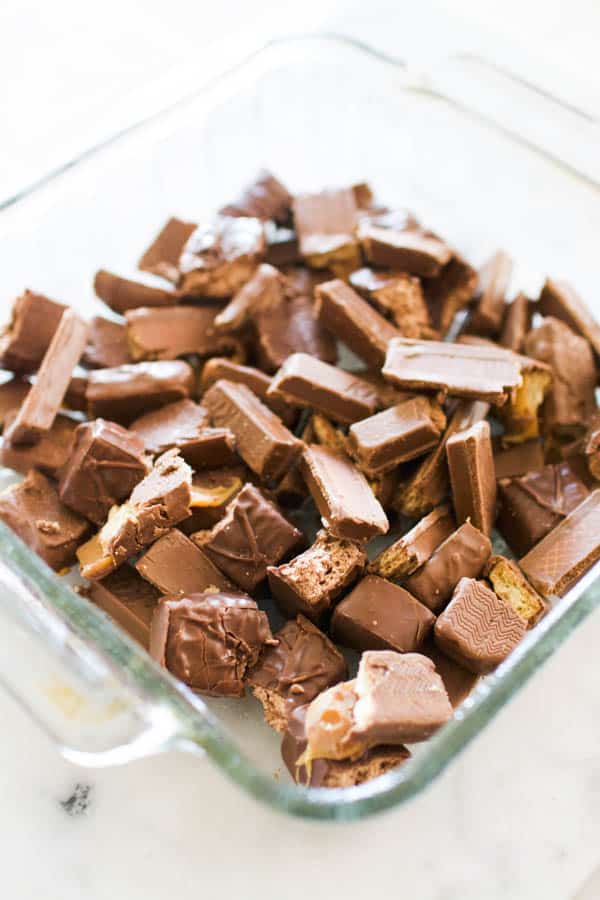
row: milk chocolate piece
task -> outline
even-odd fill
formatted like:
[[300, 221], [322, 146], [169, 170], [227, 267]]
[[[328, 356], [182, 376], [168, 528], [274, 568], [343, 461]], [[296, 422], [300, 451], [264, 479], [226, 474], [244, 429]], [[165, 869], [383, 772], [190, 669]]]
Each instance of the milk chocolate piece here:
[[223, 518], [228, 504], [240, 491], [251, 473], [242, 463], [236, 465], [205, 469], [195, 473], [192, 479], [192, 489], [191, 512], [190, 517], [181, 522], [178, 527], [187, 534], [191, 535], [199, 531], [210, 529]]
[[591, 345], [596, 356], [600, 356], [600, 327], [587, 305], [570, 284], [564, 281], [547, 279], [545, 283], [539, 298], [539, 307], [543, 315], [561, 320], [573, 331], [587, 340]]
[[127, 564], [98, 582], [91, 582], [85, 593], [89, 600], [110, 616], [132, 637], [146, 649], [149, 647], [151, 619], [161, 593], [155, 587], [141, 577]]
[[486, 674], [492, 671], [509, 655], [525, 634], [527, 623], [513, 608], [482, 582], [464, 576], [458, 583], [450, 603], [435, 623], [434, 635], [436, 642], [443, 652], [461, 665], [478, 674]]
[[297, 411], [289, 406], [288, 402], [267, 395], [273, 379], [257, 368], [236, 363], [225, 357], [213, 357], [204, 364], [201, 375], [199, 389], [201, 394], [205, 393], [217, 380], [224, 379], [232, 382], [244, 384], [289, 427], [294, 423], [297, 417]]
[[486, 568], [485, 574], [491, 583], [496, 594], [513, 608], [526, 622], [528, 627], [532, 627], [545, 613], [547, 609], [547, 605], [527, 580], [516, 562], [503, 556], [499, 555], [491, 558]]
[[272, 265], [261, 263], [254, 271], [249, 279], [244, 282], [225, 306], [218, 313], [214, 320], [214, 329], [220, 332], [230, 332], [240, 329], [250, 321], [258, 308], [263, 304], [272, 308], [285, 302], [286, 294], [291, 288], [287, 278]]
[[17, 378], [11, 378], [0, 385], [0, 430], [2, 430], [8, 422], [11, 417], [11, 412], [13, 417], [29, 391], [30, 385], [28, 381]]
[[561, 463], [547, 465], [540, 469], [512, 479], [504, 479], [498, 482], [499, 502], [498, 529], [514, 552], [519, 555], [525, 554], [588, 496], [589, 490], [570, 463], [566, 461]]
[[367, 560], [364, 550], [352, 541], [339, 539], [323, 530], [318, 533], [312, 546], [289, 562], [268, 569], [269, 586], [280, 609], [289, 617], [301, 612], [313, 621], [318, 621], [331, 607], [340, 594], [354, 582], [364, 570]]
[[368, 268], [362, 268], [352, 273], [349, 280], [352, 287], [379, 309], [382, 313], [390, 318], [402, 336], [414, 338], [430, 338], [435, 336], [420, 280], [406, 273], [389, 270], [375, 270]]
[[338, 278], [320, 285], [316, 288], [317, 312], [320, 321], [324, 327], [346, 345], [370, 367], [379, 368], [383, 364], [390, 340], [399, 335], [399, 331], [364, 300], [350, 287]]
[[281, 182], [267, 170], [261, 169], [253, 181], [246, 186], [236, 200], [220, 209], [219, 214], [226, 216], [239, 216], [267, 220], [273, 220], [285, 224], [289, 220], [291, 213], [292, 196]]
[[378, 400], [376, 392], [370, 385], [357, 376], [303, 353], [294, 353], [286, 361], [273, 378], [267, 394], [269, 398], [278, 399], [299, 407], [308, 407], [321, 412], [337, 422], [350, 423], [371, 415], [377, 407]]
[[418, 228], [402, 229], [382, 228], [370, 223], [360, 223], [359, 236], [363, 250], [368, 261], [376, 266], [387, 267], [423, 277], [435, 277], [450, 260], [452, 256], [452, 250], [437, 237]]
[[348, 433], [348, 444], [351, 452], [366, 475], [375, 476], [391, 469], [402, 463], [422, 455], [438, 443], [446, 426], [446, 417], [438, 404], [426, 397], [418, 396], [363, 420], [351, 426]]
[[238, 348], [238, 342], [231, 338], [215, 334], [212, 328], [218, 308], [209, 306], [179, 306], [165, 309], [140, 308], [126, 312], [127, 334], [131, 357], [134, 361], [149, 360], [170, 360], [181, 356], [196, 354], [202, 356], [221, 354], [228, 351], [235, 352]]
[[87, 324], [68, 308], [63, 314], [40, 366], [36, 379], [9, 428], [5, 430], [5, 439], [14, 444], [33, 444], [49, 431], [55, 419], [68, 387], [72, 372], [84, 349], [88, 330]]
[[594, 479], [600, 480], [600, 412], [595, 412], [587, 424], [587, 428], [583, 443], [582, 449], [587, 466], [590, 473]]
[[480, 421], [468, 429], [451, 436], [447, 442], [446, 449], [451, 482], [453, 503], [458, 524], [468, 521], [485, 534], [490, 535], [493, 526], [496, 510], [496, 477], [492, 451], [490, 427], [486, 421]]
[[298, 264], [301, 260], [298, 239], [295, 230], [288, 227], [280, 226], [272, 220], [264, 223], [266, 244], [265, 261], [270, 264], [279, 268]]
[[252, 276], [265, 251], [265, 241], [263, 225], [257, 218], [218, 216], [209, 224], [200, 226], [191, 234], [182, 251], [179, 263], [181, 278], [180, 290], [187, 295], [220, 298], [232, 296]]
[[242, 697], [244, 693], [244, 683], [248, 669], [255, 664], [263, 647], [273, 640], [266, 615], [251, 598], [241, 593], [193, 593], [179, 597], [163, 597], [158, 604], [151, 624], [150, 654], [174, 675], [193, 689], [213, 696]]
[[[63, 468], [71, 456], [75, 438], [75, 433], [78, 423], [67, 416], [59, 414], [51, 427], [36, 444], [13, 445], [4, 439], [0, 448], [0, 464], [26, 475], [30, 469], [35, 468], [52, 478], [59, 479]], [[6, 423], [8, 429], [17, 412], [13, 411], [7, 416]]]
[[195, 469], [220, 465], [236, 464], [237, 459], [235, 452], [235, 439], [229, 429], [218, 429], [209, 427], [209, 415], [205, 408], [188, 399], [183, 399], [147, 413], [134, 421], [129, 428], [138, 436], [148, 453], [155, 456], [170, 448], [177, 448], [185, 460]]
[[404, 389], [438, 391], [451, 396], [482, 400], [499, 405], [505, 403], [509, 394], [522, 383], [520, 358], [506, 349], [483, 345], [470, 345], [431, 341], [420, 341], [397, 337], [390, 342], [383, 370], [383, 376]]
[[359, 651], [391, 649], [403, 653], [419, 650], [432, 628], [436, 618], [432, 612], [401, 587], [375, 575], [366, 575], [335, 608], [331, 622], [331, 635], [338, 643]]
[[233, 588], [232, 584], [214, 565], [208, 557], [196, 544], [177, 529], [173, 528], [156, 541], [140, 556], [135, 565], [137, 572], [145, 579], [150, 582], [164, 595], [191, 594], [189, 593], [227, 591]]
[[595, 490], [556, 527], [520, 560], [520, 566], [531, 584], [545, 597], [553, 595], [562, 596], [600, 557], [600, 490]]
[[249, 673], [248, 682], [254, 694], [264, 707], [265, 718], [269, 725], [279, 732], [285, 731], [289, 715], [296, 707], [308, 703], [324, 690], [348, 677], [347, 665], [344, 658], [327, 636], [301, 614], [289, 621], [274, 635], [276, 643], [265, 648], [257, 664]]
[[86, 413], [88, 408], [86, 396], [88, 381], [88, 376], [79, 365], [72, 376], [63, 400], [63, 404], [67, 409], [74, 410]]
[[363, 474], [349, 461], [341, 455], [325, 447], [310, 445], [304, 452], [301, 464], [301, 469], [311, 494], [321, 516], [324, 527], [337, 537], [363, 542], [388, 531], [389, 524], [384, 511], [371, 490]]
[[89, 523], [76, 513], [65, 507], [61, 502], [54, 482], [40, 472], [32, 470], [22, 482], [11, 486], [0, 493], [0, 519], [7, 525], [35, 552], [54, 570], [60, 571], [72, 565], [75, 560], [75, 551], [85, 538], [89, 529]]
[[316, 268], [325, 268], [335, 263], [356, 262], [360, 256], [355, 236], [357, 217], [356, 201], [352, 188], [324, 191], [317, 194], [301, 194], [296, 196], [293, 201], [294, 224], [298, 235], [300, 251], [309, 266]]
[[219, 569], [244, 590], [252, 591], [266, 576], [268, 567], [278, 564], [301, 541], [302, 533], [283, 517], [275, 505], [269, 502], [257, 488], [247, 483], [229, 505], [225, 515], [214, 527], [208, 536], [204, 536], [200, 547], [212, 560]]
[[456, 254], [441, 270], [437, 277], [425, 279], [423, 285], [433, 327], [439, 331], [443, 337], [448, 332], [458, 312], [468, 305], [475, 295], [478, 281], [478, 273], [463, 259]]
[[288, 508], [295, 508], [301, 505], [307, 497], [307, 488], [298, 467], [296, 466], [288, 471], [274, 489], [274, 499], [280, 506]]
[[150, 473], [135, 487], [128, 500], [120, 506], [113, 507], [105, 524], [95, 536], [77, 551], [82, 576], [92, 579], [101, 578], [160, 537], [190, 514], [191, 488], [191, 469], [175, 450], [170, 450], [156, 460]]
[[491, 553], [491, 544], [489, 538], [466, 521], [453, 534], [440, 544], [427, 562], [404, 581], [404, 587], [431, 610], [437, 614], [444, 607], [461, 578], [475, 578], [480, 575]]
[[385, 381], [378, 372], [366, 370], [361, 370], [359, 374], [361, 379], [369, 383], [373, 388], [378, 396], [378, 409], [385, 409], [403, 402], [414, 396], [413, 393], [400, 390], [390, 383]]
[[60, 480], [59, 492], [62, 502], [99, 526], [105, 522], [111, 508], [127, 498], [135, 487], [148, 473], [149, 463], [145, 457], [143, 442], [134, 434], [114, 423], [99, 419], [77, 426], [74, 445]]
[[149, 286], [142, 283], [123, 278], [106, 270], [99, 270], [96, 274], [94, 280], [94, 290], [97, 296], [116, 313], [122, 314], [140, 307], [170, 307], [179, 302], [179, 294], [173, 291]]
[[525, 337], [531, 326], [532, 313], [530, 301], [525, 294], [519, 293], [507, 307], [499, 339], [501, 345], [518, 353], [522, 351]]
[[182, 360], [171, 361], [147, 362], [90, 371], [86, 393], [90, 417], [103, 417], [127, 425], [144, 413], [189, 396], [194, 387], [194, 372], [190, 365]]
[[501, 327], [505, 312], [506, 296], [512, 275], [514, 263], [509, 255], [500, 250], [495, 253], [488, 262], [484, 265], [479, 274], [479, 298], [476, 305], [471, 314], [468, 325], [470, 331], [480, 335], [497, 335]]
[[88, 341], [82, 359], [83, 364], [91, 368], [109, 368], [127, 364], [131, 361], [127, 336], [127, 330], [124, 324], [99, 316], [95, 316], [90, 322]]
[[278, 480], [293, 465], [302, 450], [303, 444], [284, 426], [279, 418], [254, 395], [245, 385], [224, 380], [219, 380], [207, 391], [202, 400], [209, 412], [213, 425], [223, 428], [229, 428], [235, 437], [237, 452], [251, 469], [264, 480]]
[[367, 568], [371, 574], [395, 581], [401, 581], [427, 562], [438, 546], [454, 532], [456, 527], [453, 514], [447, 504], [436, 508], [417, 523], [413, 528], [376, 556]]
[[65, 310], [65, 306], [42, 295], [26, 290], [13, 304], [10, 323], [4, 327], [0, 336], [0, 367], [21, 374], [29, 374], [37, 371], [48, 348]]
[[433, 632], [423, 646], [420, 652], [432, 661], [445, 686], [451, 705], [455, 710], [469, 696], [479, 680], [479, 676], [460, 665], [441, 651], [434, 641]]
[[275, 372], [293, 353], [302, 352], [315, 358], [334, 363], [338, 356], [335, 342], [318, 319], [314, 302], [311, 297], [302, 296], [284, 296], [282, 302], [272, 305], [266, 302], [261, 303], [254, 312], [253, 319], [256, 336], [258, 361], [261, 367], [270, 372]]
[[179, 273], [178, 264], [181, 253], [186, 242], [197, 226], [195, 223], [186, 222], [176, 218], [170, 218], [166, 223], [138, 262], [139, 269], [164, 278], [176, 285], [179, 279]]
[[497, 480], [523, 475], [530, 471], [544, 468], [544, 455], [541, 443], [537, 439], [502, 449], [497, 450], [494, 454], [494, 462]]
[[596, 370], [591, 347], [587, 340], [577, 335], [560, 320], [549, 317], [540, 326], [529, 333], [525, 340], [525, 349], [529, 355], [550, 365], [553, 377], [552, 385], [544, 403], [543, 416], [546, 430], [561, 436], [580, 436], [585, 427], [585, 422], [595, 409]]

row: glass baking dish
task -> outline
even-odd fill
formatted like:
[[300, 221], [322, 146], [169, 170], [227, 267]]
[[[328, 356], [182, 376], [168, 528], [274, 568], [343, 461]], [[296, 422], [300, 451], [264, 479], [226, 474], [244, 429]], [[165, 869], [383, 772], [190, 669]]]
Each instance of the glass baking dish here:
[[[518, 259], [513, 287], [536, 295], [545, 273], [569, 278], [600, 314], [597, 280], [597, 236], [600, 232], [600, 159], [597, 123], [476, 58], [456, 56], [423, 75], [348, 38], [323, 35], [275, 41], [201, 88], [187, 78], [177, 86], [178, 101], [104, 142], [5, 205], [0, 220], [3, 289], [6, 303], [27, 286], [69, 303], [86, 315], [101, 311], [92, 291], [93, 272], [102, 266], [136, 278], [135, 261], [168, 215], [198, 221], [231, 198], [260, 166], [272, 168], [293, 191], [368, 180], [385, 203], [406, 206], [477, 264], [500, 245]], [[433, 780], [600, 601], [600, 564], [590, 571], [526, 638], [508, 660], [478, 686], [447, 725], [402, 767], [365, 785], [344, 789], [308, 789], [294, 785], [280, 765], [279, 737], [262, 723], [262, 710], [252, 698], [237, 702], [199, 698], [159, 667], [109, 619], [71, 589], [73, 579], [56, 576], [0, 522], [0, 611], [2, 635], [0, 681], [28, 710], [69, 759], [87, 766], [106, 766], [173, 749], [206, 754], [243, 788], [280, 810], [312, 818], [351, 820], [405, 801]], [[2, 486], [15, 476], [3, 469]]]

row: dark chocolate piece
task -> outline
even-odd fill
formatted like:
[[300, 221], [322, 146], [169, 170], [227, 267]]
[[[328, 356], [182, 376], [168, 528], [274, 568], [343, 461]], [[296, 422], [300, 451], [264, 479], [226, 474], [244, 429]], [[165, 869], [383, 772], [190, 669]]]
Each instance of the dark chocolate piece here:
[[442, 651], [461, 665], [478, 674], [486, 674], [492, 671], [509, 655], [525, 634], [527, 623], [513, 608], [482, 582], [464, 576], [458, 583], [450, 603], [436, 621], [434, 631], [435, 640]]
[[453, 534], [440, 544], [427, 562], [404, 581], [404, 587], [431, 610], [437, 614], [444, 607], [461, 578], [475, 578], [480, 575], [491, 553], [491, 544], [489, 538], [466, 521]]
[[456, 254], [441, 270], [437, 277], [425, 279], [423, 285], [433, 327], [444, 336], [450, 329], [457, 313], [468, 305], [475, 295], [478, 281], [478, 273], [463, 259]]
[[337, 537], [363, 542], [388, 531], [389, 525], [385, 512], [371, 490], [363, 474], [348, 459], [326, 447], [311, 444], [304, 452], [301, 465], [302, 472], [314, 501], [321, 515], [324, 527]]
[[145, 579], [153, 584], [163, 595], [170, 594], [174, 595], [191, 593], [228, 591], [233, 588], [232, 584], [216, 567], [202, 550], [189, 538], [174, 527], [156, 541], [140, 556], [135, 565], [137, 572]]
[[454, 517], [448, 505], [438, 507], [423, 518], [409, 531], [380, 553], [369, 565], [368, 569], [371, 574], [395, 581], [401, 581], [427, 562], [433, 553], [456, 529]]
[[494, 523], [496, 511], [496, 477], [492, 451], [490, 425], [485, 421], [480, 421], [469, 428], [450, 437], [446, 444], [446, 450], [451, 482], [453, 503], [458, 524], [468, 521], [485, 534], [490, 535]]
[[125, 631], [147, 650], [149, 646], [151, 619], [161, 592], [141, 577], [127, 564], [100, 581], [91, 583], [85, 590], [85, 596], [117, 622]]
[[[4, 439], [0, 448], [0, 463], [5, 466], [25, 475], [33, 468], [37, 469], [52, 478], [59, 479], [62, 471], [71, 456], [75, 438], [75, 432], [79, 422], [59, 413], [54, 421], [53, 425], [40, 439], [36, 444], [13, 445]], [[6, 423], [8, 428], [17, 413], [13, 411], [7, 416]]]
[[269, 502], [257, 488], [247, 483], [229, 505], [225, 515], [201, 541], [200, 547], [229, 578], [243, 589], [251, 592], [266, 576], [268, 567], [275, 565], [291, 552], [302, 538], [302, 533], [284, 518], [275, 505]]
[[469, 331], [483, 336], [487, 335], [494, 336], [499, 333], [504, 318], [506, 303], [506, 296], [512, 275], [514, 263], [511, 257], [503, 251], [497, 251], [483, 267], [479, 274], [478, 301], [471, 314], [468, 324]]
[[254, 395], [245, 385], [224, 380], [219, 380], [207, 391], [203, 398], [203, 402], [208, 410], [213, 424], [218, 427], [230, 429], [235, 438], [237, 452], [251, 469], [264, 480], [278, 480], [293, 465], [302, 450], [303, 444], [284, 426], [279, 418]]
[[151, 625], [150, 654], [174, 675], [193, 689], [213, 696], [242, 697], [244, 693], [244, 684], [248, 669], [255, 664], [263, 647], [270, 645], [273, 640], [266, 615], [251, 598], [241, 594], [204, 592], [175, 597], [163, 597], [157, 605]]
[[151, 360], [170, 360], [185, 355], [197, 354], [201, 356], [222, 354], [227, 351], [234, 352], [240, 347], [235, 339], [214, 333], [213, 327], [218, 308], [211, 306], [193, 306], [189, 305], [162, 309], [139, 308], [126, 312], [127, 334], [131, 357], [134, 361]]
[[30, 386], [28, 381], [17, 378], [11, 378], [0, 384], [0, 432], [7, 425], [10, 418], [14, 416], [28, 393]]
[[539, 307], [543, 315], [553, 317], [562, 321], [568, 325], [571, 330], [585, 338], [591, 345], [596, 356], [600, 356], [600, 327], [587, 305], [570, 284], [564, 281], [547, 279], [545, 283], [539, 298]]
[[187, 295], [220, 298], [232, 296], [252, 276], [265, 251], [265, 241], [263, 224], [257, 218], [243, 217], [218, 216], [209, 224], [200, 226], [191, 234], [182, 251], [179, 263], [181, 278], [180, 291]]
[[435, 336], [420, 279], [403, 272], [395, 272], [391, 270], [375, 270], [368, 268], [363, 268], [351, 273], [349, 280], [351, 286], [374, 305], [378, 310], [391, 319], [402, 336], [413, 338], [431, 338]]
[[86, 393], [90, 418], [103, 417], [127, 425], [144, 413], [189, 396], [194, 389], [194, 373], [192, 367], [182, 360], [171, 361], [147, 362], [90, 371]]
[[512, 607], [527, 623], [530, 628], [546, 613], [547, 605], [527, 580], [516, 562], [503, 556], [499, 555], [491, 558], [486, 568], [485, 573], [497, 595]]
[[149, 464], [144, 455], [144, 443], [134, 434], [114, 423], [98, 419], [77, 426], [74, 445], [61, 477], [59, 489], [61, 501], [100, 527], [105, 521], [111, 508], [127, 498], [138, 483], [148, 474]]
[[503, 479], [526, 474], [527, 472], [543, 468], [544, 464], [544, 455], [541, 443], [537, 439], [506, 448], [497, 450], [494, 454], [494, 462], [497, 480]]
[[0, 367], [21, 374], [29, 374], [37, 371], [48, 348], [63, 314], [67, 307], [42, 295], [26, 290], [13, 304], [10, 323], [4, 327], [0, 336]]
[[95, 316], [90, 322], [88, 341], [82, 359], [82, 364], [91, 368], [109, 368], [127, 364], [131, 361], [127, 336], [127, 330], [124, 324], [99, 316]]
[[357, 376], [303, 353], [294, 353], [286, 361], [273, 378], [267, 394], [269, 398], [278, 399], [298, 407], [308, 407], [319, 411], [336, 421], [344, 423], [351, 423], [371, 415], [377, 407], [378, 400], [376, 392], [369, 384]]
[[146, 285], [142, 283], [123, 278], [106, 270], [99, 270], [96, 274], [94, 280], [94, 290], [97, 296], [116, 313], [123, 314], [130, 310], [142, 307], [170, 307], [179, 302], [179, 294], [176, 292]]
[[407, 228], [401, 229], [383, 228], [370, 223], [360, 223], [359, 236], [363, 250], [368, 261], [376, 266], [387, 267], [425, 277], [434, 277], [439, 274], [442, 267], [448, 263], [452, 257], [452, 250], [437, 237], [418, 228]]
[[185, 222], [176, 218], [170, 218], [166, 223], [138, 262], [139, 269], [164, 278], [176, 285], [179, 279], [178, 262], [184, 246], [190, 236], [197, 226], [195, 223]]
[[525, 294], [519, 293], [507, 307], [499, 339], [501, 345], [518, 353], [522, 352], [525, 337], [531, 326], [532, 312], [530, 301]]
[[285, 401], [267, 395], [273, 379], [257, 368], [236, 363], [225, 357], [213, 357], [205, 363], [202, 370], [199, 388], [201, 394], [205, 393], [217, 380], [224, 379], [232, 382], [244, 384], [289, 427], [294, 423], [297, 417], [297, 411]]
[[309, 266], [316, 268], [325, 268], [337, 263], [354, 263], [360, 258], [355, 235], [357, 219], [357, 209], [354, 193], [350, 187], [345, 189], [325, 191], [317, 194], [301, 194], [294, 197], [293, 204], [294, 223], [298, 235], [300, 251]]
[[294, 559], [277, 567], [268, 567], [269, 585], [272, 593], [282, 611], [289, 616], [301, 613], [316, 622], [330, 609], [337, 597], [361, 575], [368, 560], [363, 549], [351, 541], [339, 539], [322, 530], [318, 534], [312, 546]]
[[75, 560], [75, 551], [85, 538], [89, 530], [89, 523], [76, 513], [70, 510], [61, 503], [55, 483], [40, 472], [32, 470], [22, 482], [11, 486], [0, 493], [0, 519], [7, 525], [35, 552], [53, 569], [60, 571], [72, 565]]
[[267, 220], [273, 220], [285, 224], [289, 220], [291, 213], [292, 196], [281, 182], [267, 170], [261, 169], [254, 180], [247, 185], [236, 200], [220, 209], [219, 214], [226, 216], [238, 216]]
[[184, 459], [195, 469], [213, 466], [234, 464], [237, 460], [235, 452], [235, 440], [233, 434], [227, 429], [209, 428], [209, 415], [205, 408], [188, 399], [183, 399], [149, 412], [137, 419], [131, 425], [129, 429], [139, 437], [149, 454], [155, 456], [171, 448], [179, 449]]

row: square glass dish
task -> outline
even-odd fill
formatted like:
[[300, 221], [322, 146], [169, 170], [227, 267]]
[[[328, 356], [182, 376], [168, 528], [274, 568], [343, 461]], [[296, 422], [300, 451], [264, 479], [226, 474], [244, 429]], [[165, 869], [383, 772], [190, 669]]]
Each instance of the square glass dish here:
[[[596, 124], [474, 58], [449, 60], [430, 76], [415, 76], [398, 63], [334, 35], [273, 43], [203, 88], [181, 84], [182, 100], [145, 123], [134, 126], [9, 203], [0, 214], [0, 246], [5, 319], [12, 299], [26, 286], [70, 304], [87, 316], [102, 311], [92, 292], [93, 273], [101, 266], [135, 278], [135, 260], [170, 214], [197, 222], [230, 199], [261, 165], [270, 168], [294, 191], [368, 180], [385, 203], [413, 208], [420, 219], [476, 264], [502, 246], [518, 259], [513, 287], [536, 295], [544, 275], [569, 278], [600, 316], [600, 297], [596, 297], [597, 237], [600, 232], [600, 174]], [[600, 566], [596, 566], [560, 601], [496, 672], [481, 682], [447, 725], [400, 768], [364, 785], [343, 789], [305, 789], [280, 772], [279, 737], [262, 723], [262, 710], [254, 700], [224, 701], [199, 698], [159, 667], [107, 617], [81, 597], [0, 523], [0, 681], [30, 712], [68, 758], [89, 766], [109, 765], [176, 748], [206, 754], [243, 788], [282, 811], [317, 818], [351, 820], [402, 802], [428, 785], [600, 601]], [[5, 470], [0, 475], [6, 485], [13, 476]]]

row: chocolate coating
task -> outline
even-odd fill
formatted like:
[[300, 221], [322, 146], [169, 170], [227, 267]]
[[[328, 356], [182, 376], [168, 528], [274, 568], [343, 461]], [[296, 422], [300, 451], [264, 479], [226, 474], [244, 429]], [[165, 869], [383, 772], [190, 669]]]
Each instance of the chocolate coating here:
[[[0, 463], [24, 475], [28, 473], [30, 469], [35, 468], [52, 478], [59, 479], [63, 469], [70, 458], [75, 439], [75, 433], [78, 426], [77, 421], [59, 413], [50, 429], [42, 435], [37, 443], [31, 444], [13, 445], [7, 441], [3, 441], [0, 450]], [[16, 414], [14, 409], [6, 418], [7, 428], [12, 422]]]
[[504, 449], [497, 449], [494, 453], [494, 463], [497, 481], [503, 479], [526, 474], [527, 472], [543, 468], [544, 464], [544, 455], [541, 442], [533, 440]]
[[547, 279], [543, 287], [539, 300], [540, 311], [546, 316], [550, 316], [563, 321], [572, 330], [586, 339], [591, 345], [596, 356], [600, 356], [600, 327], [591, 312], [587, 305], [570, 284], [564, 281]]
[[142, 283], [123, 278], [106, 270], [99, 270], [96, 274], [94, 280], [94, 288], [96, 295], [114, 311], [120, 314], [141, 307], [155, 307], [172, 306], [178, 302], [179, 296], [175, 292], [149, 286]]
[[252, 217], [263, 220], [273, 220], [285, 224], [290, 219], [292, 198], [286, 187], [271, 173], [267, 170], [261, 169], [250, 183], [244, 187], [238, 198], [231, 203], [223, 207], [219, 211], [221, 215], [232, 216]]
[[418, 228], [402, 229], [382, 228], [376, 225], [364, 223], [360, 225], [359, 236], [367, 260], [374, 265], [396, 269], [420, 276], [431, 277], [438, 275], [442, 267], [448, 263], [453, 255], [451, 249], [437, 237]]
[[189, 396], [194, 387], [194, 372], [187, 362], [177, 360], [141, 363], [97, 370], [90, 372], [86, 392], [90, 417], [102, 417], [126, 425], [144, 413]]
[[505, 312], [506, 296], [512, 275], [514, 263], [510, 256], [499, 249], [480, 271], [478, 289], [479, 297], [468, 321], [468, 328], [469, 332], [483, 335], [496, 336], [501, 328]]
[[375, 557], [368, 567], [369, 573], [395, 581], [401, 581], [425, 563], [441, 543], [454, 532], [456, 525], [450, 507], [445, 505], [437, 508], [420, 520], [414, 527]]
[[178, 262], [183, 248], [188, 239], [197, 226], [195, 223], [190, 223], [171, 217], [165, 224], [138, 262], [138, 268], [164, 278], [176, 285], [179, 278]]
[[226, 591], [233, 588], [232, 584], [216, 567], [204, 552], [191, 540], [176, 528], [168, 531], [145, 551], [135, 564], [136, 571], [145, 579], [150, 582], [164, 595], [186, 594], [204, 592]]
[[453, 503], [458, 524], [468, 521], [485, 534], [490, 535], [494, 523], [496, 511], [496, 476], [492, 451], [490, 425], [485, 421], [480, 421], [469, 428], [450, 437], [446, 445], [446, 450], [451, 482]]
[[244, 384], [289, 427], [294, 423], [297, 417], [297, 411], [284, 401], [268, 396], [268, 392], [273, 379], [257, 368], [236, 363], [227, 358], [221, 357], [213, 357], [206, 362], [202, 370], [199, 388], [201, 394], [205, 393], [213, 384], [222, 379], [232, 382]]
[[21, 374], [30, 374], [38, 369], [58, 326], [66, 306], [27, 289], [13, 304], [10, 323], [4, 327], [0, 336], [0, 367]]
[[211, 223], [197, 227], [187, 240], [180, 257], [179, 266], [182, 277], [180, 287], [182, 292], [189, 295], [221, 298], [231, 296], [251, 277], [265, 251], [265, 241], [263, 225], [257, 218], [218, 216]]
[[357, 211], [355, 195], [351, 188], [325, 191], [315, 194], [302, 194], [294, 196], [293, 205], [294, 224], [298, 235], [300, 251], [310, 267], [323, 268], [338, 263], [358, 260], [358, 249], [354, 233], [357, 221]]
[[96, 605], [117, 622], [120, 626], [147, 650], [149, 646], [151, 621], [160, 593], [155, 587], [141, 577], [127, 564], [98, 582], [92, 582], [85, 590], [85, 595]]
[[184, 305], [162, 309], [140, 308], [126, 312], [127, 336], [131, 356], [134, 361], [153, 360], [171, 360], [181, 356], [196, 354], [203, 356], [234, 352], [237, 348], [237, 342], [232, 338], [214, 333], [214, 322], [218, 311], [218, 307]]
[[88, 338], [88, 342], [82, 357], [82, 364], [90, 368], [109, 368], [127, 364], [131, 362], [131, 357], [127, 337], [127, 330], [124, 324], [97, 315], [90, 322]]
[[466, 307], [475, 295], [478, 281], [478, 274], [465, 260], [455, 254], [450, 261], [442, 268], [436, 277], [424, 280], [424, 289], [433, 327], [437, 329], [443, 337], [448, 331], [453, 322], [457, 312]]

